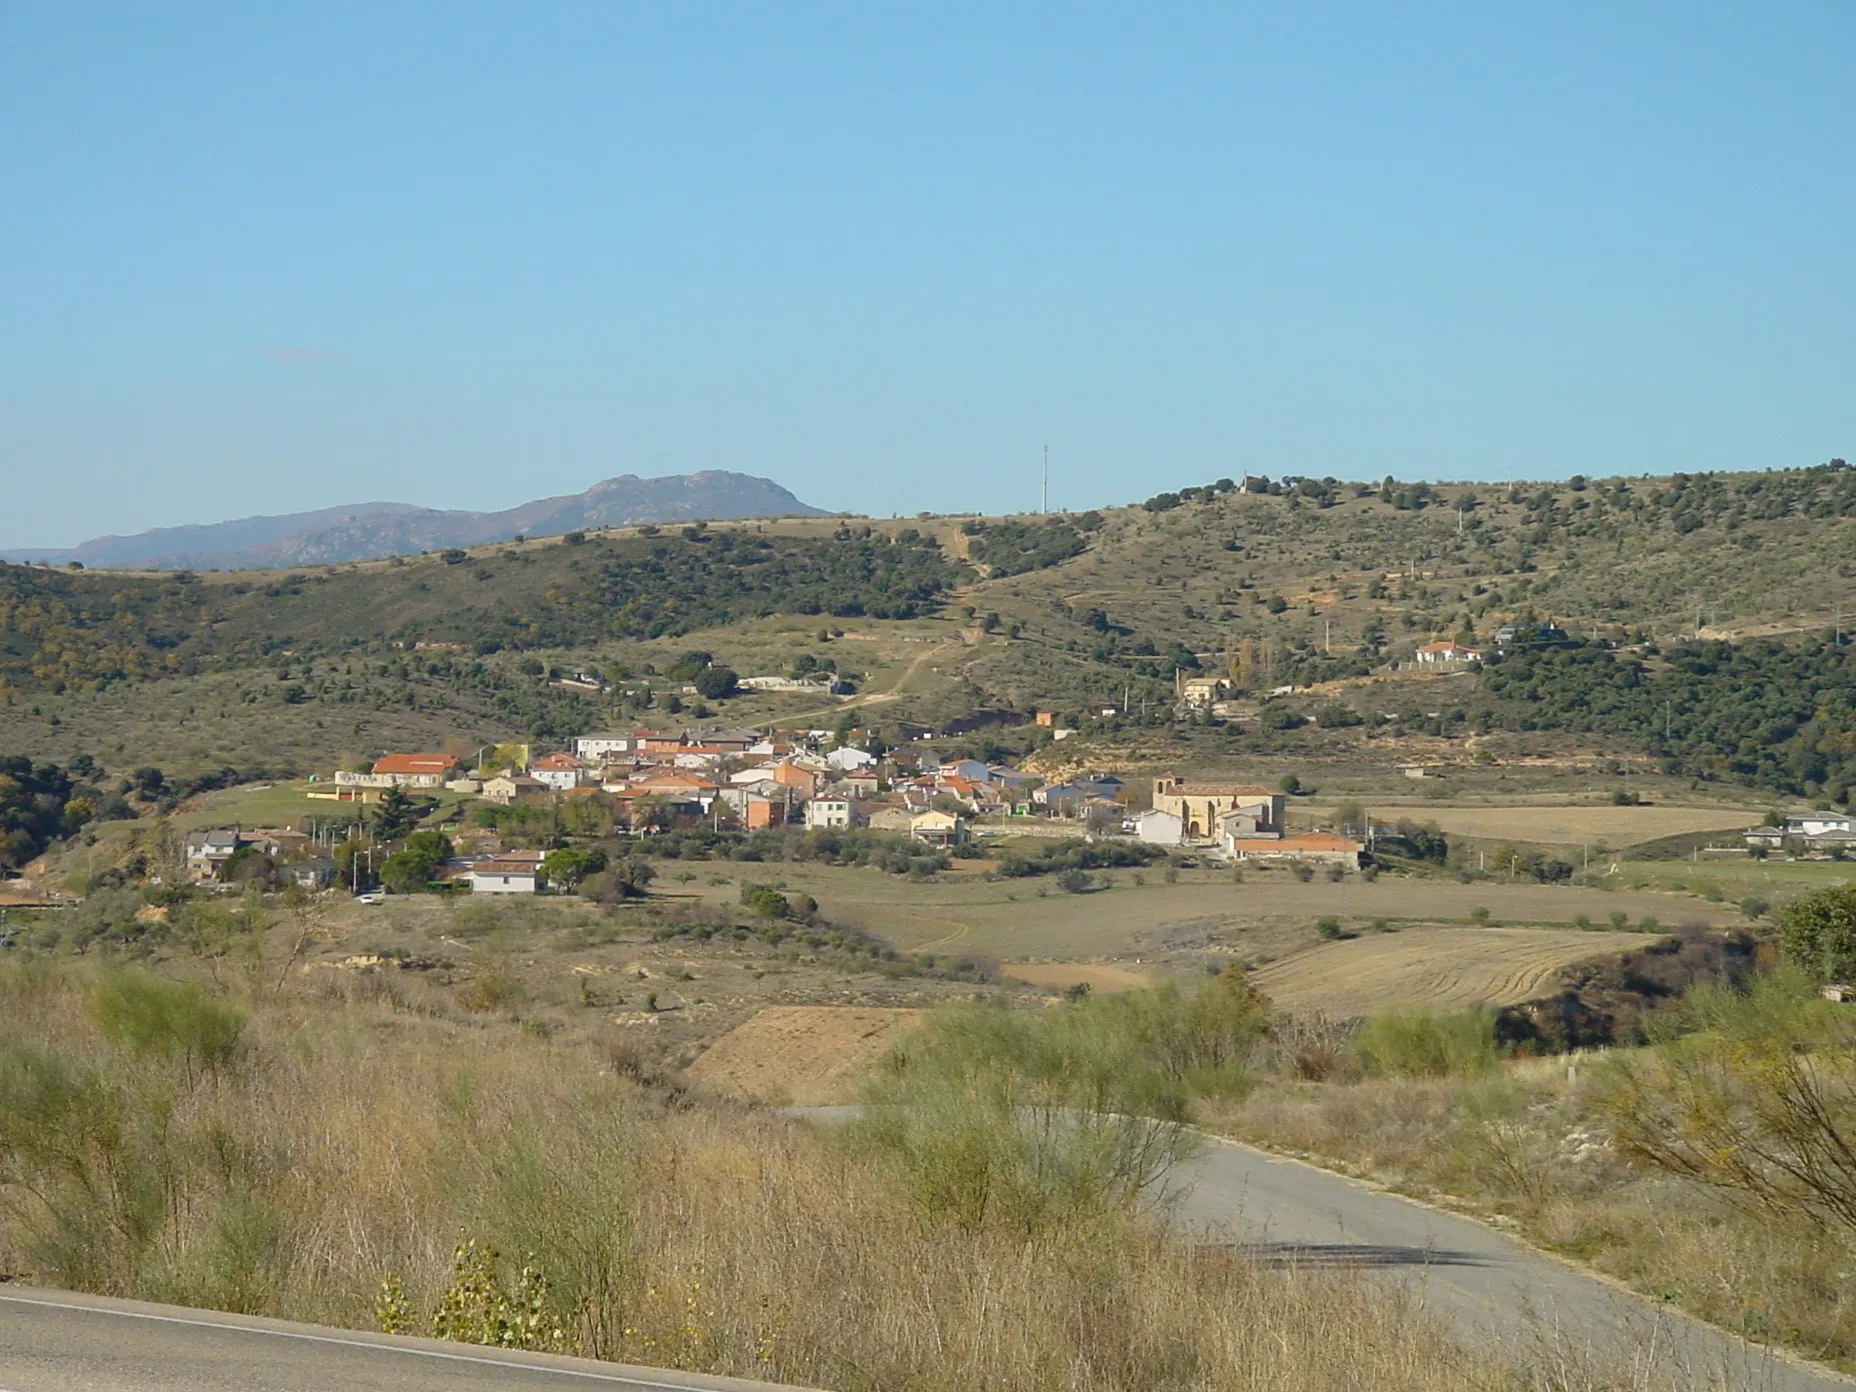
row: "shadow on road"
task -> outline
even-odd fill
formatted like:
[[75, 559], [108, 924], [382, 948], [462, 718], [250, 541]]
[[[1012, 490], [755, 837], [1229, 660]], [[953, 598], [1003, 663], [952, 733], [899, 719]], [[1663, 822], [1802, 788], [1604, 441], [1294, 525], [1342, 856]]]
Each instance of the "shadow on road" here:
[[1488, 1259], [1479, 1254], [1438, 1248], [1348, 1243], [1283, 1243], [1235, 1243], [1228, 1246], [1237, 1254], [1273, 1268], [1382, 1268], [1416, 1266], [1445, 1266], [1476, 1267], [1489, 1265]]

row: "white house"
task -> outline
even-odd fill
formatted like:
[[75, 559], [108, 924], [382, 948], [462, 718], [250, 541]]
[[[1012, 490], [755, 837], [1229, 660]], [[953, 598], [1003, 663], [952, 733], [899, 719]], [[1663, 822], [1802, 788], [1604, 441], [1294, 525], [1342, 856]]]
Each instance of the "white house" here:
[[850, 772], [874, 767], [878, 761], [876, 756], [864, 750], [849, 746], [842, 746], [825, 756], [825, 763], [833, 769]]
[[1184, 825], [1181, 818], [1175, 813], [1159, 810], [1150, 810], [1139, 813], [1134, 819], [1135, 833], [1140, 840], [1149, 844], [1174, 846], [1182, 844], [1184, 837]]
[[238, 851], [243, 841], [237, 828], [191, 832], [185, 839], [185, 852], [188, 872], [191, 879], [198, 882], [214, 878], [222, 865]]
[[1786, 824], [1786, 834], [1806, 838], [1815, 838], [1831, 832], [1849, 832], [1856, 829], [1856, 821], [1850, 817], [1828, 813], [1809, 813], [1801, 815], [1789, 817]]
[[530, 761], [530, 777], [556, 790], [565, 791], [580, 785], [587, 776], [588, 770], [582, 759], [567, 753], [551, 753]]
[[804, 805], [804, 821], [807, 829], [846, 829], [859, 823], [859, 805], [851, 798], [813, 798]]
[[489, 894], [535, 894], [541, 886], [540, 862], [543, 853], [538, 851], [515, 851], [477, 861], [458, 879], [469, 886], [471, 892]]
[[588, 764], [598, 765], [632, 753], [634, 741], [632, 735], [615, 733], [600, 733], [576, 737], [573, 741], [573, 753]]
[[1427, 665], [1473, 663], [1480, 662], [1483, 657], [1482, 651], [1462, 646], [1452, 641], [1444, 640], [1423, 645], [1416, 650], [1415, 657], [1418, 663]]
[[459, 878], [476, 894], [536, 894], [539, 888], [539, 874], [533, 867], [520, 868], [491, 864], [477, 866]]

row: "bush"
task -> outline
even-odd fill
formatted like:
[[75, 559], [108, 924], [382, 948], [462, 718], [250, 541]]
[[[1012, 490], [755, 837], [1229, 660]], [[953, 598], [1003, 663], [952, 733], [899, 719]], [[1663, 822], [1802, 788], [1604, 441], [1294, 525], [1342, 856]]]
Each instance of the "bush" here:
[[125, 970], [108, 974], [99, 981], [91, 999], [91, 1012], [103, 1034], [114, 1043], [135, 1052], [179, 1062], [189, 1073], [218, 1071], [229, 1065], [237, 1054], [247, 1017], [241, 1010], [215, 998], [197, 984], [168, 981], [143, 971]]
[[1856, 886], [1837, 886], [1806, 895], [1787, 903], [1780, 913], [1780, 937], [1788, 961], [1822, 981], [1856, 981]]
[[1322, 938], [1330, 940], [1339, 940], [1345, 936], [1341, 921], [1337, 916], [1323, 916], [1317, 920], [1317, 931]]
[[944, 1008], [900, 1046], [894, 1068], [865, 1088], [869, 1112], [851, 1131], [858, 1142], [885, 1158], [924, 1217], [968, 1230], [995, 1222], [1032, 1236], [1131, 1211], [1143, 1195], [1153, 1192], [1191, 1143], [1182, 1126], [1191, 1096], [1239, 1094], [1248, 1084], [1247, 1059], [1269, 1026], [1269, 1003], [1251, 988], [1242, 969], [1233, 967], [1189, 997], [1174, 987], [1073, 1000], [1072, 1008], [1034, 1015], [993, 1006]]
[[1055, 877], [1056, 886], [1067, 894], [1082, 894], [1093, 887], [1093, 881], [1087, 873], [1079, 869], [1072, 868], [1061, 871]]
[[1440, 1015], [1425, 1007], [1413, 1010], [1388, 1012], [1368, 1018], [1353, 1042], [1352, 1055], [1364, 1072], [1376, 1076], [1417, 1077], [1464, 1076], [1490, 1072], [1501, 1060], [1495, 1037], [1495, 1015], [1485, 1010]]
[[752, 912], [764, 919], [786, 919], [792, 915], [792, 906], [786, 896], [770, 886], [743, 883], [740, 892], [740, 902]]
[[1298, 881], [1305, 883], [1312, 881], [1314, 874], [1313, 866], [1299, 860], [1292, 863], [1291, 872]]

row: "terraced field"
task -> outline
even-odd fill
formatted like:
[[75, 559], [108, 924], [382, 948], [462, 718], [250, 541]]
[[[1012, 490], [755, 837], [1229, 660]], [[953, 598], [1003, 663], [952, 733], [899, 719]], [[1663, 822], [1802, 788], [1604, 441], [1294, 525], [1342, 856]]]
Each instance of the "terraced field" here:
[[1311, 948], [1263, 967], [1254, 974], [1258, 986], [1284, 1007], [1346, 1018], [1389, 1007], [1425, 1004], [1457, 1008], [1514, 1004], [1545, 994], [1560, 971], [1582, 960], [1643, 948], [1648, 940], [1643, 934], [1516, 928], [1465, 928], [1441, 927], [1370, 935]]

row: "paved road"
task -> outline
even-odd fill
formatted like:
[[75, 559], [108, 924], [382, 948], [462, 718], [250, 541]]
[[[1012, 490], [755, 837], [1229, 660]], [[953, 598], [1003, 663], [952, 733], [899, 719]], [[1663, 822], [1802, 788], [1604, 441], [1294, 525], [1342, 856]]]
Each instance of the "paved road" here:
[[771, 1384], [497, 1350], [424, 1339], [401, 1338], [0, 1284], [0, 1392], [492, 1392], [773, 1392]]
[[1183, 1220], [1204, 1240], [1226, 1241], [1274, 1265], [1365, 1267], [1420, 1286], [1427, 1304], [1464, 1327], [1525, 1350], [1592, 1350], [1613, 1370], [1642, 1369], [1675, 1386], [1774, 1392], [1850, 1392], [1856, 1381], [1789, 1362], [1604, 1282], [1501, 1235], [1483, 1224], [1364, 1187], [1331, 1172], [1229, 1142], [1212, 1142], [1177, 1175]]

